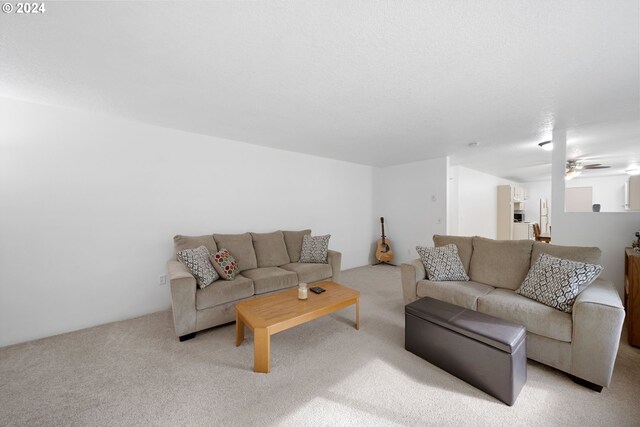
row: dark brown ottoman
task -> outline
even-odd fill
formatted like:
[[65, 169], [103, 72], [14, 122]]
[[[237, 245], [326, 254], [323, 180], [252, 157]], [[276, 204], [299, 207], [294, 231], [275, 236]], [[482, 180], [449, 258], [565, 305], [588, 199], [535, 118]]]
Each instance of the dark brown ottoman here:
[[524, 327], [501, 319], [434, 299], [426, 297], [405, 306], [405, 348], [409, 351], [511, 406], [515, 401], [526, 381], [526, 331]]

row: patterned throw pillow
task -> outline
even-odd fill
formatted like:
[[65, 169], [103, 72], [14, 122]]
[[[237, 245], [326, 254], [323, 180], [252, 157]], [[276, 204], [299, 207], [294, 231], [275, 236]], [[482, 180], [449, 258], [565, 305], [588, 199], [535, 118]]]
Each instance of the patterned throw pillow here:
[[434, 281], [468, 281], [469, 277], [466, 273], [458, 252], [458, 247], [454, 244], [437, 247], [425, 247], [417, 246], [416, 249], [424, 265], [429, 280]]
[[567, 313], [572, 313], [572, 307], [579, 293], [598, 277], [603, 267], [599, 265], [566, 260], [542, 253], [529, 271], [522, 285], [515, 292], [521, 295]]
[[177, 252], [176, 255], [179, 261], [183, 263], [195, 277], [199, 288], [204, 288], [212, 283], [220, 277], [214, 268], [209, 258], [210, 254], [207, 248], [204, 245], [194, 249], [188, 249]]
[[299, 262], [304, 263], [327, 263], [328, 244], [329, 244], [330, 235], [317, 236], [305, 235], [303, 237], [301, 256]]
[[222, 249], [212, 256], [212, 263], [214, 267], [223, 279], [228, 280], [234, 280], [239, 271], [238, 268], [238, 263], [233, 257], [227, 249], [222, 248]]

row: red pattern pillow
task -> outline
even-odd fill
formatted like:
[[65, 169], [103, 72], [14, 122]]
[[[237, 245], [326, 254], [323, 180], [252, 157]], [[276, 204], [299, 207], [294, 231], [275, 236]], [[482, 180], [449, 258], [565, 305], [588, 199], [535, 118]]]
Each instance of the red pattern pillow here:
[[223, 248], [217, 252], [213, 255], [211, 260], [213, 265], [215, 269], [223, 279], [228, 280], [234, 280], [236, 276], [239, 272], [238, 267], [238, 263], [233, 257], [227, 249]]

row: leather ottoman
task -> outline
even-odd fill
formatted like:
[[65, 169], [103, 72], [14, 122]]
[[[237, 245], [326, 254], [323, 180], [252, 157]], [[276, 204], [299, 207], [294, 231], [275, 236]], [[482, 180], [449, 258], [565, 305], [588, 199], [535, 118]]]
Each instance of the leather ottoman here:
[[426, 297], [405, 306], [405, 348], [409, 351], [511, 406], [515, 401], [526, 381], [526, 331], [524, 327], [501, 319], [434, 299]]

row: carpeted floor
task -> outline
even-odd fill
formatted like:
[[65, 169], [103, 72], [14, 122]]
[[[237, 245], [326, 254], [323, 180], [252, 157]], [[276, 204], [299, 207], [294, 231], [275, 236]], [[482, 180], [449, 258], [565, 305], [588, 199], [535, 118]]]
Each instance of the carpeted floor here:
[[170, 310], [155, 314], [0, 349], [0, 425], [297, 425], [525, 425], [529, 426], [570, 425], [639, 425], [640, 419], [640, 351], [622, 342], [611, 386], [600, 394], [574, 384], [565, 374], [532, 361], [528, 362], [528, 380], [515, 405], [510, 407], [404, 350], [404, 320], [399, 268], [387, 266], [353, 268], [344, 272], [342, 282], [361, 291], [361, 330], [354, 330], [354, 306], [273, 336], [271, 343], [271, 374], [252, 373], [253, 347], [251, 332], [240, 347], [234, 346], [235, 330], [233, 324], [198, 333], [195, 339], [180, 344], [174, 334]]

